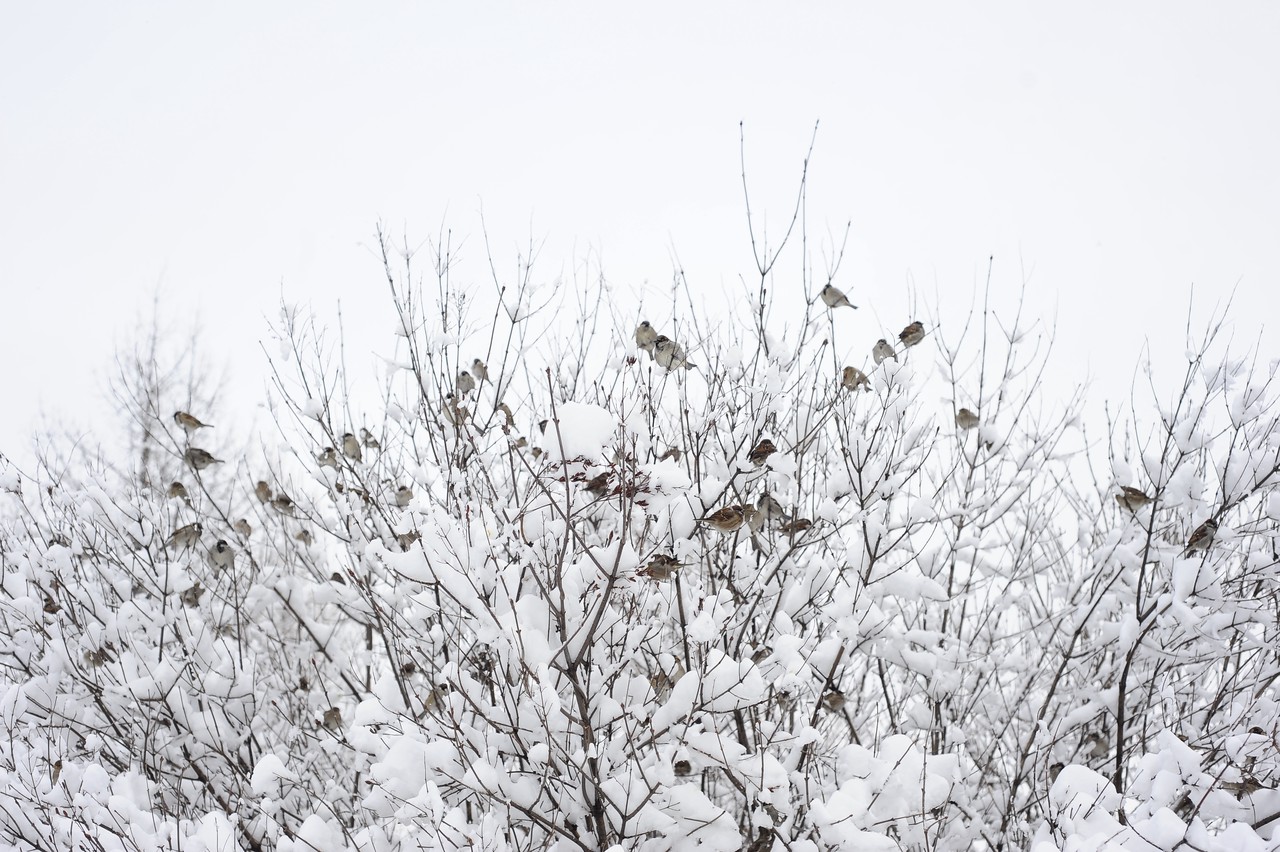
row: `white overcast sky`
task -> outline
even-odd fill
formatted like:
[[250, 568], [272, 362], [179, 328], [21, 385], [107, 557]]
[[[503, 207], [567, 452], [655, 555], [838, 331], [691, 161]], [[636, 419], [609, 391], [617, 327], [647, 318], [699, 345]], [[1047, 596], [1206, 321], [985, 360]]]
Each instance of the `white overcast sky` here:
[[910, 319], [913, 287], [966, 303], [994, 254], [996, 288], [1008, 300], [1027, 278], [1032, 313], [1059, 322], [1058, 372], [1065, 384], [1092, 375], [1105, 394], [1123, 395], [1145, 340], [1161, 358], [1180, 356], [1187, 300], [1210, 306], [1236, 288], [1235, 331], [1276, 357], [1273, 314], [1280, 303], [1280, 3], [664, 3], [31, 3], [5, 3], [0, 23], [0, 451], [21, 456], [39, 415], [90, 430], [113, 350], [159, 286], [170, 305], [199, 314], [250, 401], [263, 387], [259, 341], [282, 293], [332, 316], [340, 298], [348, 328], [384, 344], [391, 328], [382, 279], [368, 247], [377, 222], [425, 239], [445, 224], [476, 239], [482, 206], [491, 236], [506, 246], [541, 238], [549, 278], [587, 250], [598, 253], [614, 282], [665, 284], [677, 251], [693, 285], [715, 295], [752, 269], [739, 183], [738, 124], [745, 121], [755, 211], [778, 230], [790, 211], [799, 165], [816, 120], [821, 122], [811, 176], [810, 224], [817, 234], [852, 223], [853, 242], [841, 282], [864, 307], [855, 320], [868, 342]]

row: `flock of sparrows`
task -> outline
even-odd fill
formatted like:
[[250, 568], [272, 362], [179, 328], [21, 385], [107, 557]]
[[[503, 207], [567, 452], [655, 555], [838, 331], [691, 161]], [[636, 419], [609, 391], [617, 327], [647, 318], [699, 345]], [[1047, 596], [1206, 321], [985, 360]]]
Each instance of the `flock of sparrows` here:
[[[1195, 528], [1189, 537], [1182, 552], [1182, 556], [1190, 556], [1208, 551], [1215, 539], [1219, 529], [1219, 524], [1215, 517], [1210, 517]], [[1141, 489], [1130, 486], [1121, 486], [1119, 493], [1114, 498], [1121, 508], [1133, 514], [1152, 503], [1154, 499]]]

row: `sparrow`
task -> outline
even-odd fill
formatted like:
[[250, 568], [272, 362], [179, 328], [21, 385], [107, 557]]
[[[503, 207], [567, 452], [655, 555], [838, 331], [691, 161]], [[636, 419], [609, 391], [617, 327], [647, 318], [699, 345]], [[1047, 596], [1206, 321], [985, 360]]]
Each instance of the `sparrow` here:
[[281, 493], [271, 500], [272, 507], [280, 514], [290, 516], [294, 515], [294, 503], [286, 494]]
[[323, 726], [330, 731], [335, 731], [342, 727], [342, 715], [340, 709], [336, 707], [331, 707], [324, 712], [322, 719]]
[[361, 446], [357, 438], [352, 433], [348, 432], [343, 435], [342, 442], [342, 451], [348, 457], [358, 462], [362, 460], [362, 455]]
[[318, 462], [322, 467], [327, 466], [336, 470], [339, 466], [335, 448], [329, 446], [316, 456]]
[[410, 487], [402, 485], [397, 488], [395, 495], [395, 502], [398, 507], [403, 508], [408, 506], [412, 501], [414, 494]]
[[912, 347], [922, 342], [925, 336], [925, 330], [923, 324], [918, 321], [913, 321], [899, 334], [899, 338], [905, 346]]
[[252, 527], [247, 519], [241, 518], [233, 524], [233, 529], [236, 533], [244, 538], [249, 538], [252, 533]]
[[486, 363], [478, 358], [472, 361], [471, 371], [475, 378], [481, 383], [489, 380], [489, 376]]
[[638, 574], [657, 580], [669, 580], [683, 564], [667, 554], [655, 554]]
[[302, 529], [295, 534], [294, 538], [300, 542], [305, 546], [310, 546], [314, 540], [312, 533], [308, 530]]
[[216, 569], [221, 570], [229, 568], [234, 564], [235, 552], [225, 539], [219, 539], [209, 553], [209, 559], [211, 563]]
[[700, 520], [722, 533], [730, 533], [740, 528], [744, 524], [745, 516], [742, 506], [732, 505], [720, 509]]
[[273, 495], [272, 490], [268, 483], [264, 481], [257, 481], [254, 492], [259, 502], [264, 503], [271, 501]]
[[673, 771], [676, 776], [681, 777], [689, 776], [691, 774], [692, 770], [691, 762], [686, 759], [675, 760], [673, 764]]
[[768, 457], [777, 452], [777, 448], [770, 439], [765, 438], [760, 440], [754, 448], [749, 452], [747, 457], [750, 462], [758, 467], [764, 464]]
[[463, 396], [475, 390], [476, 384], [474, 379], [470, 372], [463, 370], [458, 373], [456, 384], [457, 393]]
[[610, 490], [609, 485], [612, 474], [610, 470], [605, 470], [588, 481], [585, 487], [588, 492], [599, 498], [603, 498], [609, 495]]
[[1121, 507], [1131, 512], [1133, 512], [1151, 502], [1151, 497], [1141, 490], [1130, 486], [1122, 486], [1120, 494], [1116, 495], [1115, 499]]
[[870, 389], [871, 385], [868, 376], [860, 370], [852, 366], [847, 366], [843, 368], [841, 382], [842, 387], [851, 390], [856, 390], [862, 388]]
[[223, 461], [215, 458], [211, 453], [199, 448], [191, 447], [184, 454], [184, 459], [194, 470], [199, 471], [204, 469], [214, 464], [223, 463]]
[[189, 494], [184, 484], [178, 481], [173, 481], [167, 489], [167, 497], [172, 498], [180, 498], [189, 505], [190, 503]]
[[968, 408], [960, 408], [955, 415], [955, 422], [958, 427], [963, 430], [970, 430], [977, 427], [980, 422], [979, 416]]
[[682, 451], [678, 448], [674, 447], [669, 447], [662, 455], [657, 458], [659, 462], [669, 459], [678, 463], [682, 455]]
[[185, 549], [192, 547], [198, 542], [202, 534], [202, 526], [198, 521], [181, 527], [174, 531], [167, 541], [166, 547]]
[[846, 699], [843, 693], [838, 690], [833, 689], [825, 693], [822, 697], [822, 703], [825, 708], [833, 712], [838, 712], [843, 709], [846, 703]]
[[360, 439], [364, 447], [377, 451], [381, 450], [380, 443], [367, 428], [361, 427], [359, 431]]
[[767, 490], [758, 498], [756, 506], [761, 520], [766, 524], [773, 524], [787, 521], [789, 516], [783, 507]]
[[827, 307], [832, 309], [843, 306], [847, 306], [851, 308], [857, 309], [857, 306], [850, 303], [845, 294], [840, 290], [828, 283], [820, 292], [820, 298]]
[[646, 320], [641, 322], [635, 331], [635, 341], [638, 347], [653, 356], [655, 343], [658, 338], [658, 334], [649, 321]]
[[185, 606], [194, 608], [198, 606], [200, 597], [204, 594], [205, 590], [198, 581], [192, 586], [182, 592], [179, 598]]
[[213, 428], [211, 424], [204, 423], [192, 415], [184, 411], [176, 411], [173, 415], [174, 422], [185, 430], [187, 434], [191, 434], [201, 428]]
[[664, 335], [658, 335], [653, 344], [653, 357], [658, 364], [670, 371], [682, 368], [687, 369], [696, 368], [696, 365], [688, 361], [685, 351], [675, 342]]
[[886, 339], [882, 338], [874, 345], [872, 354], [874, 362], [878, 365], [890, 358], [897, 360], [893, 347], [888, 343]]
[[1207, 550], [1212, 543], [1218, 530], [1218, 523], [1211, 518], [1200, 525], [1191, 535], [1184, 550], [1182, 555], [1192, 555], [1201, 551]]
[[797, 518], [783, 524], [779, 527], [779, 531], [789, 535], [794, 535], [805, 531], [809, 529], [813, 526], [813, 522], [809, 519], [805, 518]]
[[466, 420], [469, 413], [466, 407], [458, 405], [458, 399], [453, 393], [447, 394], [442, 404], [442, 409], [446, 419], [452, 424], [456, 426], [462, 425]]
[[505, 402], [499, 404], [498, 409], [504, 414], [505, 424], [504, 429], [509, 429], [515, 427], [515, 421], [513, 413], [510, 407]]

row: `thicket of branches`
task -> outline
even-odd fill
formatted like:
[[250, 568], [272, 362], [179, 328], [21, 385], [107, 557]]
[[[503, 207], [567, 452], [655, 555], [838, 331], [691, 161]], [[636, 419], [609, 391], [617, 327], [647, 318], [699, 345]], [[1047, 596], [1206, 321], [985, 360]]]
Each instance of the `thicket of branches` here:
[[[758, 250], [756, 285], [734, 306], [709, 316], [678, 273], [661, 307], [609, 315], [616, 296], [602, 273], [545, 281], [526, 254], [512, 274], [465, 275], [445, 234], [415, 254], [379, 239], [396, 331], [375, 395], [321, 320], [285, 308], [270, 352], [272, 433], [253, 437], [175, 423], [176, 409], [218, 424], [219, 400], [196, 366], [150, 341], [122, 362], [116, 395], [132, 432], [127, 465], [108, 464], [111, 453], [49, 447], [38, 471], [3, 465], [0, 836], [17, 847], [39, 849], [775, 849], [1270, 848], [1280, 808], [1276, 537], [1280, 508], [1280, 416], [1272, 365], [1228, 352], [1218, 318], [1199, 331], [1180, 380], [1154, 375], [1108, 423], [1084, 424], [1081, 394], [1044, 386], [1051, 336], [1021, 315], [982, 303], [962, 322], [921, 315], [925, 338], [875, 362], [871, 340], [845, 339], [842, 314], [815, 297], [840, 269], [773, 291], [786, 245]], [[683, 348], [697, 368], [666, 370], [633, 335], [642, 318]], [[803, 290], [813, 300], [803, 317], [785, 317], [776, 305]], [[1185, 548], [1206, 520], [1219, 525], [1207, 547]]]

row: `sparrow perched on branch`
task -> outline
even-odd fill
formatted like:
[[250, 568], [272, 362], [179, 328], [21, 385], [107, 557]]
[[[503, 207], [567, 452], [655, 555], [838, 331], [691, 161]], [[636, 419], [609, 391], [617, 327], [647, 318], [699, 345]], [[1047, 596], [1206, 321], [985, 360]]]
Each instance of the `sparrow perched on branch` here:
[[845, 366], [842, 371], [841, 382], [842, 387], [849, 390], [856, 390], [862, 388], [870, 389], [871, 385], [868, 376], [860, 370], [852, 366]]
[[698, 366], [688, 361], [685, 351], [674, 341], [664, 335], [658, 335], [653, 344], [653, 357], [658, 364], [670, 371], [682, 368], [688, 369]]
[[202, 534], [202, 525], [198, 521], [179, 528], [173, 532], [167, 541], [166, 547], [184, 549], [188, 549], [192, 547], [199, 541]]
[[761, 494], [757, 501], [756, 507], [761, 520], [766, 524], [780, 523], [787, 521], [789, 517], [784, 508], [767, 490]]
[[593, 477], [587, 482], [585, 487], [588, 492], [599, 498], [605, 498], [610, 492], [610, 487], [611, 471], [606, 470]]
[[230, 568], [234, 564], [235, 552], [225, 539], [219, 539], [209, 553], [209, 558], [212, 565], [219, 570]]
[[1182, 555], [1192, 555], [1198, 552], [1207, 550], [1212, 543], [1218, 530], [1218, 523], [1211, 518], [1201, 524], [1191, 535], [1184, 550]]
[[828, 283], [820, 292], [820, 298], [827, 307], [832, 309], [843, 306], [857, 309], [857, 306], [850, 303], [846, 296], [842, 291]]
[[244, 538], [249, 538], [252, 533], [252, 527], [246, 519], [242, 518], [233, 523], [233, 529], [236, 533]]
[[211, 424], [204, 423], [192, 415], [184, 411], [176, 411], [173, 415], [174, 422], [185, 430], [187, 434], [191, 434], [201, 428], [213, 428]]
[[765, 438], [760, 440], [754, 448], [747, 455], [748, 460], [754, 465], [758, 467], [764, 464], [767, 459], [772, 455], [777, 452], [777, 448], [771, 440]]
[[167, 489], [167, 497], [181, 499], [190, 506], [190, 500], [188, 491], [183, 483], [178, 481], [173, 481]]
[[475, 378], [481, 383], [490, 380], [486, 363], [477, 357], [472, 361], [471, 371]]
[[292, 516], [294, 513], [294, 503], [286, 494], [281, 493], [271, 500], [272, 507], [281, 515]]
[[654, 345], [658, 337], [657, 331], [653, 328], [649, 321], [646, 320], [641, 322], [635, 331], [635, 341], [638, 347], [647, 352], [652, 356], [654, 355]]
[[185, 461], [196, 471], [200, 471], [212, 465], [224, 462], [203, 449], [191, 447], [184, 454]]
[[877, 366], [886, 360], [892, 358], [897, 361], [895, 351], [885, 338], [880, 338], [873, 348], [872, 355]]
[[968, 408], [960, 408], [955, 415], [955, 422], [958, 427], [963, 430], [970, 430], [977, 427], [980, 422], [979, 416]]
[[1121, 493], [1116, 495], [1115, 499], [1120, 506], [1130, 512], [1133, 512], [1140, 508], [1149, 504], [1153, 499], [1140, 489], [1129, 486], [1122, 486]]
[[334, 447], [329, 446], [316, 456], [318, 462], [322, 467], [326, 466], [335, 469], [339, 468], [336, 451]]
[[805, 518], [797, 518], [783, 524], [779, 527], [779, 531], [792, 536], [810, 529], [813, 525], [812, 520]]
[[[713, 513], [701, 519], [705, 523], [720, 532], [725, 533], [730, 533], [740, 528], [746, 519], [746, 515], [742, 506], [731, 505], [720, 509]], [[750, 512], [755, 512], [754, 508], [749, 508]]]
[[646, 566], [637, 573], [655, 580], [669, 580], [682, 564], [671, 556], [664, 554], [655, 554]]
[[255, 487], [254, 492], [257, 499], [262, 503], [267, 503], [272, 499], [273, 493], [271, 488], [267, 482], [263, 481], [258, 481]]
[[361, 427], [359, 431], [360, 439], [364, 447], [377, 451], [381, 450], [380, 443], [367, 428]]
[[468, 409], [464, 406], [459, 405], [457, 396], [452, 393], [448, 393], [442, 403], [442, 410], [447, 421], [453, 425], [458, 426], [463, 424], [467, 419], [469, 415]]
[[360, 443], [353, 433], [348, 432], [343, 434], [342, 443], [342, 450], [345, 455], [357, 462], [362, 461], [362, 452]]
[[458, 374], [456, 384], [456, 390], [459, 395], [463, 396], [475, 390], [476, 384], [474, 379], [470, 372], [466, 370], [461, 370]]
[[912, 347], [922, 342], [925, 336], [925, 330], [923, 324], [919, 321], [914, 321], [903, 329], [903, 331], [899, 334], [899, 338], [906, 347]]
[[412, 501], [414, 494], [410, 487], [402, 485], [397, 488], [395, 495], [395, 500], [397, 507], [403, 508], [408, 506]]

